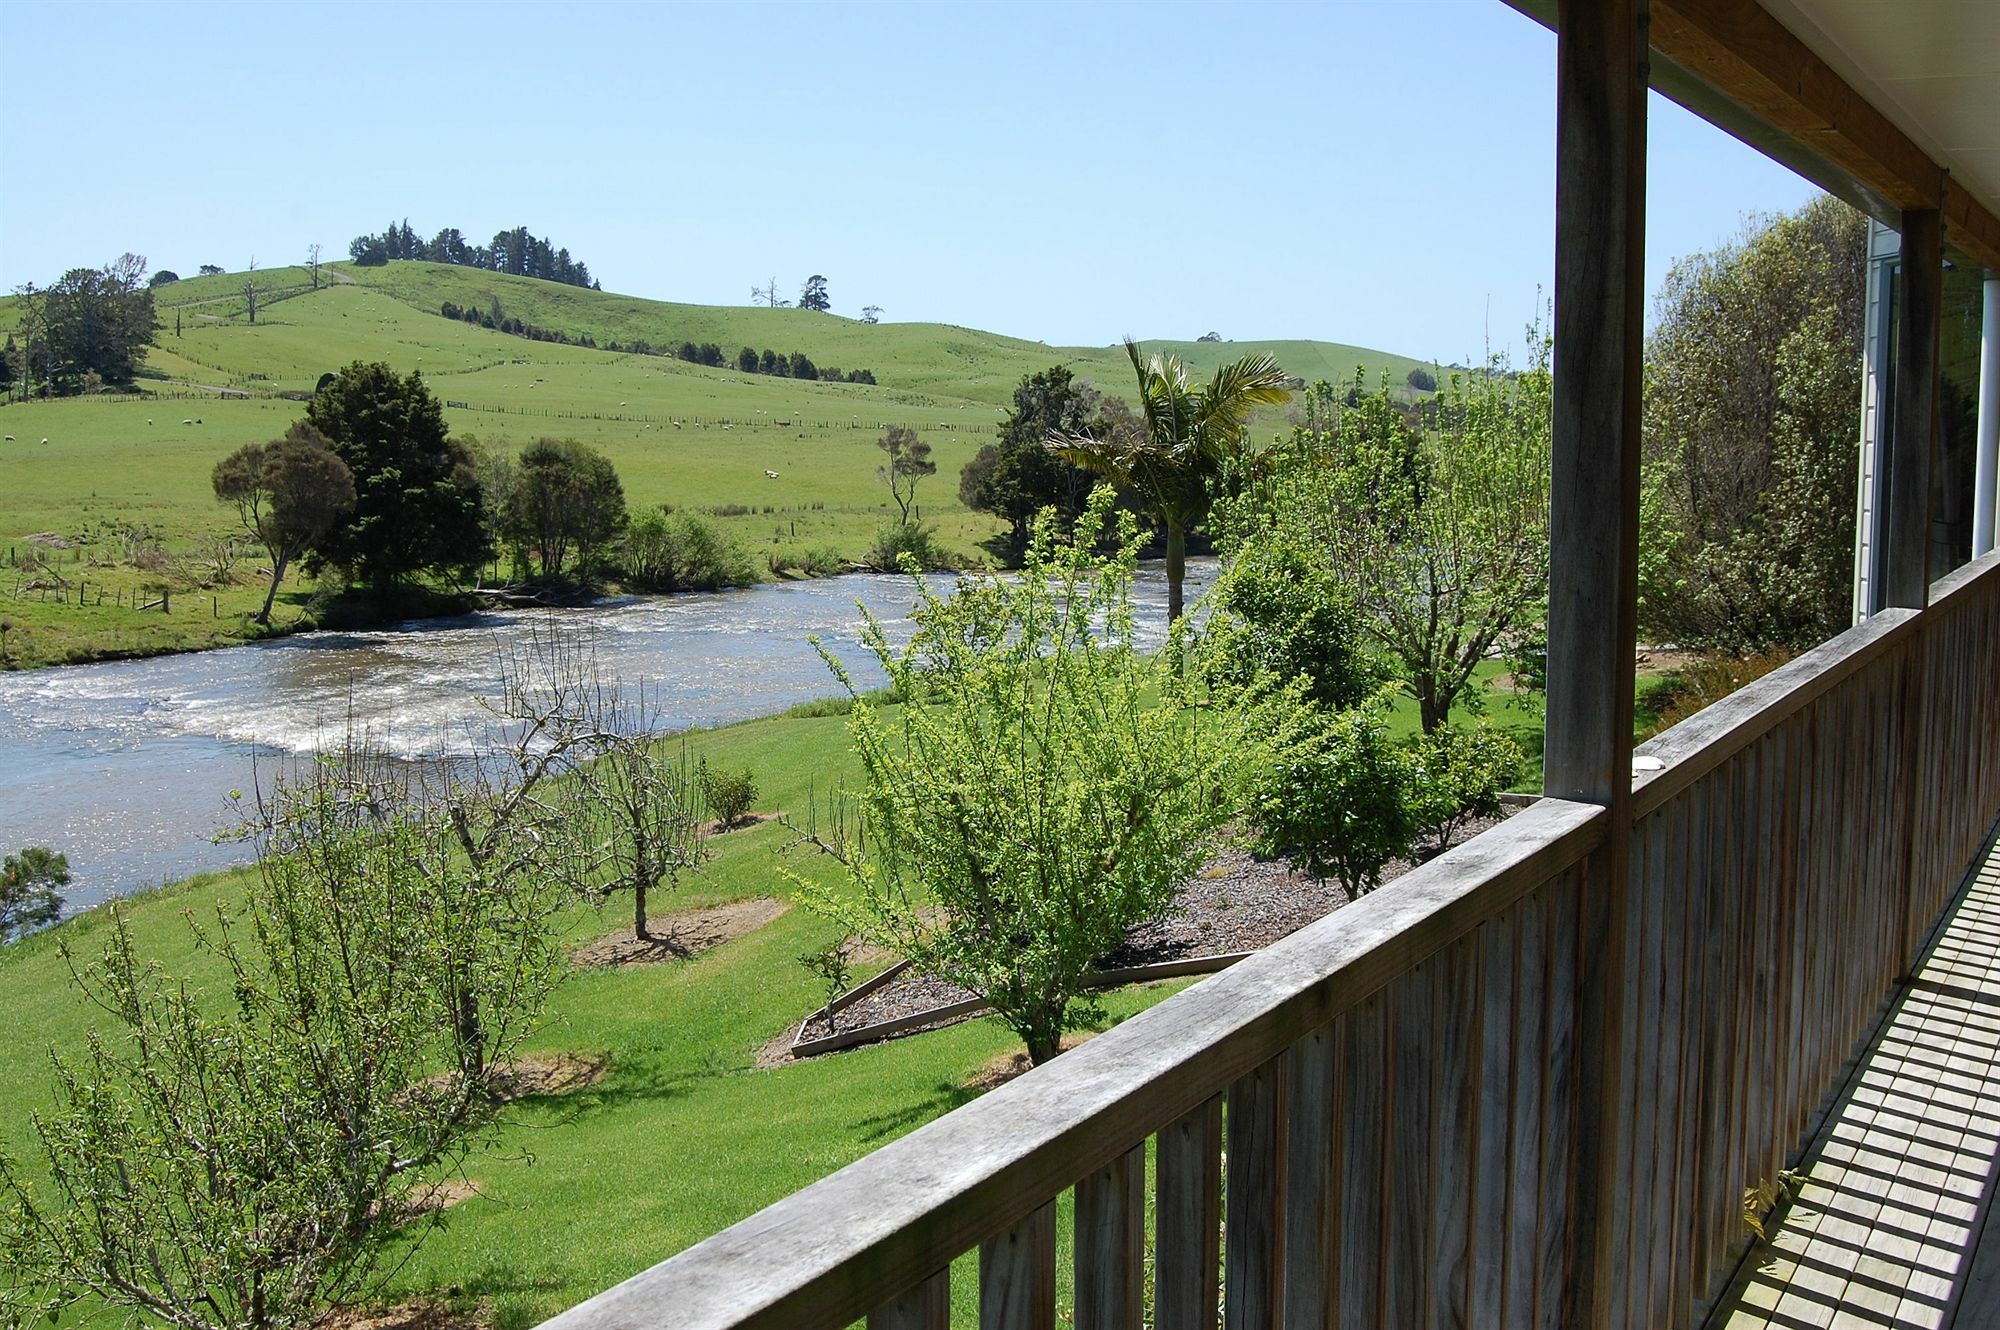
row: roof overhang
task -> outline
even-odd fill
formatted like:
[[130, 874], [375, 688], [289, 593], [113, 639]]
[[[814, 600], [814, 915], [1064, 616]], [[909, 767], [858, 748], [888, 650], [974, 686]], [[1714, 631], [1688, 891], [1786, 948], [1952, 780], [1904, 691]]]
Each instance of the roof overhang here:
[[[2000, 270], [2000, 27], [1987, 0], [1914, 0], [1892, 5], [1866, 0], [1651, 0], [1652, 84], [1657, 92], [1893, 227], [1904, 209], [1940, 208], [1947, 241], [1989, 268]], [[1557, 0], [1506, 0], [1511, 6], [1555, 28]]]

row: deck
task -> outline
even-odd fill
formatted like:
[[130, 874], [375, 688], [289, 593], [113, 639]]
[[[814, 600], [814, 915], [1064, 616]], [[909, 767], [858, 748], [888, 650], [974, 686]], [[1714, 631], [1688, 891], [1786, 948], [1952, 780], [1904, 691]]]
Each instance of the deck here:
[[1980, 1329], [2000, 1326], [2000, 1220], [1990, 1202], [2000, 1181], [2000, 916], [2000, 847], [1990, 844], [1967, 889], [1950, 911], [1912, 981], [1904, 986], [1828, 1118], [1802, 1168], [1808, 1179], [1767, 1245], [1757, 1246], [1709, 1324], [1722, 1330], [1859, 1326]]

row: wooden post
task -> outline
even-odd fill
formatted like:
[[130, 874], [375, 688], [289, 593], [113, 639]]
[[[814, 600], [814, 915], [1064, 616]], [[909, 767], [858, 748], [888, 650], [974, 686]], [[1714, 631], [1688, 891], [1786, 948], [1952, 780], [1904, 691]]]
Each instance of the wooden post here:
[[1931, 539], [1930, 482], [1935, 452], [1939, 322], [1941, 306], [1942, 260], [1940, 213], [1934, 209], [1916, 209], [1902, 213], [1900, 295], [1894, 390], [1894, 419], [1888, 442], [1886, 519], [1884, 523], [1884, 607], [1922, 609], [1927, 605], [1929, 581], [1928, 555]]
[[[1937, 399], [1943, 253], [1940, 211], [1914, 208], [1902, 213], [1900, 232], [1901, 258], [1894, 393], [1894, 417], [1887, 444], [1887, 499], [1884, 525], [1884, 607], [1924, 610], [1928, 605], [1931, 537], [1931, 481], [1937, 449]], [[1928, 633], [1921, 631], [1904, 657], [1901, 696], [1902, 777], [1906, 788], [1901, 804], [1901, 934], [1896, 978], [1907, 980], [1926, 921], [1915, 918], [1919, 867], [1925, 861], [1918, 840], [1933, 810], [1921, 807], [1918, 795], [1925, 715]]]
[[1563, 1324], [1606, 1330], [1622, 1317], [1622, 1239], [1630, 1198], [1620, 1180], [1630, 1141], [1625, 1042], [1628, 848], [1631, 836], [1631, 776], [1643, 319], [1648, 0], [1560, 0], [1558, 11], [1555, 324], [1549, 645], [1544, 794], [1608, 807], [1608, 839], [1585, 875], [1577, 934], [1578, 1078], [1571, 1214], [1572, 1272]]

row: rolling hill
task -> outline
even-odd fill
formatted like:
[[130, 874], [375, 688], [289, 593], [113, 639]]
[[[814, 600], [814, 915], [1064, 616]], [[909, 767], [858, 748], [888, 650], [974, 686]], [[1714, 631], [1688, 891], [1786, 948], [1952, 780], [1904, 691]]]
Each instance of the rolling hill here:
[[[303, 268], [260, 270], [257, 318], [251, 323], [241, 273], [183, 280], [155, 291], [161, 327], [136, 394], [6, 404], [0, 414], [0, 526], [13, 577], [0, 584], [0, 609], [10, 624], [1, 658], [16, 665], [240, 641], [258, 597], [248, 569], [205, 577], [216, 543], [235, 529], [235, 514], [213, 500], [208, 475], [215, 462], [240, 445], [279, 436], [324, 372], [361, 358], [421, 372], [446, 405], [452, 432], [510, 452], [541, 436], [575, 437], [612, 457], [633, 505], [665, 503], [708, 511], [757, 558], [781, 564], [809, 549], [850, 558], [865, 550], [892, 512], [874, 442], [890, 423], [914, 426], [932, 443], [940, 472], [919, 489], [918, 505], [945, 545], [975, 563], [999, 524], [957, 504], [957, 475], [999, 422], [1021, 377], [1060, 361], [1115, 394], [1129, 375], [1122, 347], [1054, 347], [946, 324], [866, 323], [805, 310], [672, 304], [441, 264], [398, 262], [377, 268], [329, 264], [316, 291]], [[1419, 361], [1374, 350], [1315, 341], [1144, 343], [1180, 353], [1198, 370], [1260, 349], [1306, 380], [1386, 373], [1399, 382]], [[876, 385], [793, 380], [573, 344], [582, 340], [659, 348], [714, 341], [733, 363], [740, 346], [804, 352], [818, 365], [873, 371]], [[500, 313], [573, 340], [533, 341], [441, 316], [445, 302]], [[169, 583], [211, 612], [200, 620], [128, 607]], [[19, 326], [19, 302], [0, 299], [0, 337]], [[1276, 413], [1257, 428], [1280, 428]]]

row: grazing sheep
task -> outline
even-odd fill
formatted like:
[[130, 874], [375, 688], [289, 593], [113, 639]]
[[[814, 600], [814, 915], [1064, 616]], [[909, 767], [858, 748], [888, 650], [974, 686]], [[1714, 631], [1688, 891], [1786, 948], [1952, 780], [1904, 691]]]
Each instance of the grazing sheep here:
[[146, 422], [149, 427], [153, 425], [154, 421], [149, 417]]
[[8, 434], [4, 436], [4, 442], [15, 442], [15, 436]]
[[184, 425], [192, 425], [194, 422], [192, 418], [184, 418], [181, 423]]
[[775, 470], [766, 469], [765, 474], [768, 478], [775, 479], [779, 478], [779, 472]]
[[50, 441], [48, 437], [44, 436], [39, 442], [43, 445], [47, 445]]

